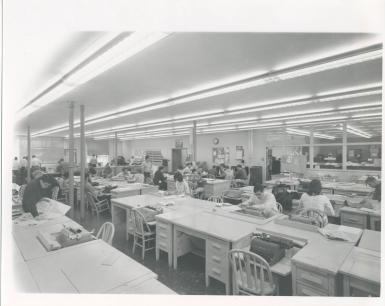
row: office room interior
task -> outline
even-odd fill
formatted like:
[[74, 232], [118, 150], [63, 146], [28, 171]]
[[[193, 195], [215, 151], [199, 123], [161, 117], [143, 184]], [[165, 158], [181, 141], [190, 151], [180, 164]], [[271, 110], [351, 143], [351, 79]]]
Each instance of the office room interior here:
[[382, 54], [382, 36], [369, 33], [188, 32], [78, 32], [49, 36], [42, 33], [29, 36], [25, 48], [15, 54], [32, 67], [21, 78], [13, 135], [12, 178], [12, 268], [18, 292], [31, 293], [212, 295], [324, 296], [345, 297], [352, 296], [379, 297], [381, 288]]

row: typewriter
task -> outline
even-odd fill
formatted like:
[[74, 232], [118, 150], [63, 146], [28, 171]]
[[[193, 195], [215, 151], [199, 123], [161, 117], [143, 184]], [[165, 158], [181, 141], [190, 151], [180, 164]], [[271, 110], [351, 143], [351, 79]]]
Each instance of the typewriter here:
[[253, 233], [251, 240], [250, 248], [250, 252], [256, 253], [265, 259], [269, 264], [269, 265], [273, 265], [282, 259], [285, 255], [285, 250], [293, 247], [295, 243], [291, 240], [279, 237], [264, 233]]

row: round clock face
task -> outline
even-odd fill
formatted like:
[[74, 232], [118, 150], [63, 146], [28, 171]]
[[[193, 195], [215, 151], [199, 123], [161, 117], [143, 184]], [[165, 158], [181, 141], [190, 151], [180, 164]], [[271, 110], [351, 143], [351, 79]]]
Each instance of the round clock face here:
[[213, 140], [213, 144], [217, 145], [219, 143], [219, 139], [218, 138], [214, 138]]

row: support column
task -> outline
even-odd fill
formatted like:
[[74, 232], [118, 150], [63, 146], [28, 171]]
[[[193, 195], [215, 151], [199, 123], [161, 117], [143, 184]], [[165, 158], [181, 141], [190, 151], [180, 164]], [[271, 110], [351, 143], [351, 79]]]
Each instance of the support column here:
[[71, 207], [70, 214], [72, 218], [74, 215], [74, 103], [72, 100], [69, 104], [69, 204]]
[[313, 127], [311, 127], [310, 130], [310, 140], [309, 155], [309, 159], [310, 169], [313, 169], [314, 167], [314, 134]]
[[347, 123], [346, 120], [343, 124], [343, 137], [342, 142], [343, 146], [342, 151], [342, 170], [347, 170]]
[[31, 134], [30, 127], [28, 124], [27, 131], [27, 182], [30, 182], [31, 178]]
[[248, 133], [248, 154], [247, 158], [248, 160], [248, 164], [250, 167], [256, 162], [252, 159], [254, 159], [254, 130], [249, 130]]
[[85, 126], [84, 105], [80, 105], [80, 177], [81, 175], [80, 184], [80, 201], [81, 219], [84, 220], [85, 218], [85, 183], [86, 185], [85, 176], [86, 154], [85, 128]]
[[118, 155], [118, 138], [117, 134], [119, 133], [115, 132], [114, 145], [114, 153], [116, 165], [117, 167]]
[[196, 120], [193, 121], [192, 136], [192, 147], [191, 145], [192, 151], [192, 159], [195, 163], [197, 159], [197, 124]]

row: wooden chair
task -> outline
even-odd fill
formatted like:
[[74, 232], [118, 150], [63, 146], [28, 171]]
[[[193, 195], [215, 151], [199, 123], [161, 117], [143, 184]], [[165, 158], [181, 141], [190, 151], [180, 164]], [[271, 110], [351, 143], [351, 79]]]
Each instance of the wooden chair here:
[[[135, 253], [136, 244], [137, 245], [142, 248], [142, 259], [144, 260], [146, 250], [147, 251], [155, 248], [155, 236], [156, 234], [155, 229], [151, 229], [149, 225], [146, 221], [142, 213], [135, 209], [131, 211], [135, 230], [134, 232], [133, 253]], [[150, 242], [154, 242], [152, 247], [147, 247]]]
[[328, 218], [326, 214], [326, 213], [316, 209], [305, 209], [301, 211], [300, 210], [300, 215], [306, 216], [310, 218], [312, 218], [316, 221], [317, 221], [319, 227], [321, 227], [321, 228], [328, 224]]
[[58, 199], [59, 190], [59, 186], [56, 186], [52, 188], [52, 195], [51, 197], [52, 199], [57, 201]]
[[23, 200], [24, 192], [27, 185], [25, 184], [23, 185], [21, 185], [19, 189], [18, 196], [18, 204], [20, 204], [21, 205]]
[[223, 201], [222, 197], [218, 196], [211, 196], [208, 198], [208, 202], [209, 201], [216, 203], [223, 203]]
[[114, 224], [110, 222], [105, 222], [101, 227], [98, 232], [96, 236], [97, 239], [101, 239], [107, 243], [111, 245], [112, 245], [112, 241], [114, 236], [115, 230]]
[[277, 290], [273, 280], [272, 272], [271, 272], [269, 264], [260, 255], [246, 251], [235, 249], [229, 252], [229, 258], [233, 275], [233, 294], [238, 295], [242, 294], [247, 295], [275, 295]]
[[281, 204], [278, 202], [276, 202], [277, 209], [279, 213], [282, 213], [283, 212], [283, 208]]
[[110, 211], [110, 207], [108, 202], [107, 199], [100, 201], [96, 198], [94, 197], [92, 193], [88, 192], [86, 194], [87, 198], [87, 202], [90, 207], [91, 207], [91, 211], [96, 213], [97, 217], [99, 217], [99, 213], [106, 211]]

